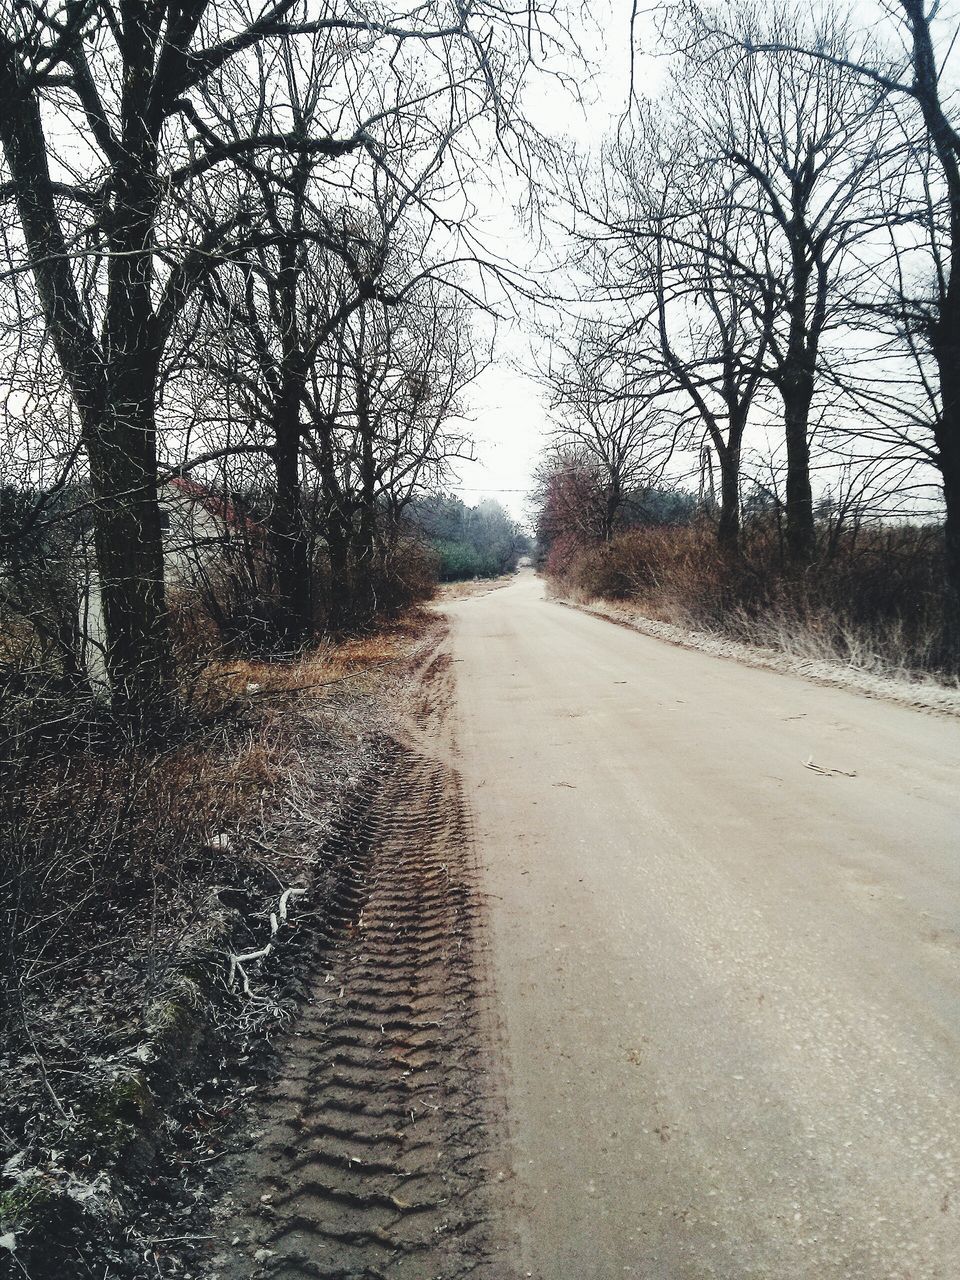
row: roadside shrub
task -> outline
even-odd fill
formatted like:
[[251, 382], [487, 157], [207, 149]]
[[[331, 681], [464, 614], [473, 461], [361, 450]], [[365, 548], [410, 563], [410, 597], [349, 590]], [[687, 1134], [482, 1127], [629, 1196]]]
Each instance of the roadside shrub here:
[[413, 538], [401, 538], [389, 548], [378, 562], [372, 574], [372, 588], [378, 612], [393, 615], [401, 610], [430, 599], [434, 594], [438, 573], [438, 557], [436, 551]]
[[161, 752], [135, 747], [118, 738], [105, 710], [93, 700], [69, 699], [36, 688], [6, 702], [0, 726], [0, 914], [0, 980], [11, 1024], [4, 1028], [7, 1046], [16, 1048], [50, 995], [96, 984], [108, 960], [123, 955], [125, 967], [146, 965], [158, 979], [167, 965], [176, 962], [176, 940], [210, 904], [184, 888], [190, 882], [215, 883], [224, 872], [224, 853], [207, 843], [213, 834], [235, 827], [247, 801], [266, 781], [248, 748], [243, 725], [236, 725], [237, 741], [227, 742], [222, 726], [212, 730], [213, 739], [201, 731]]
[[438, 576], [441, 581], [456, 581], [474, 578], [492, 578], [508, 571], [515, 559], [512, 548], [506, 550], [501, 546], [479, 548], [467, 542], [450, 542], [440, 541], [432, 544], [438, 558]]
[[553, 547], [545, 568], [557, 589], [580, 600], [603, 599], [634, 602], [648, 615], [659, 620], [711, 630], [811, 657], [833, 657], [861, 666], [923, 672], [937, 669], [942, 626], [941, 595], [944, 570], [942, 537], [938, 529], [925, 526], [876, 526], [838, 535], [822, 530], [822, 557], [798, 577], [785, 572], [777, 529], [758, 520], [746, 528], [740, 557], [727, 559], [720, 554], [712, 527], [705, 522], [682, 527], [633, 529], [604, 544], [573, 549]]
[[435, 548], [439, 559], [438, 574], [441, 581], [453, 581], [481, 576], [481, 558], [475, 547], [463, 542], [437, 541]]

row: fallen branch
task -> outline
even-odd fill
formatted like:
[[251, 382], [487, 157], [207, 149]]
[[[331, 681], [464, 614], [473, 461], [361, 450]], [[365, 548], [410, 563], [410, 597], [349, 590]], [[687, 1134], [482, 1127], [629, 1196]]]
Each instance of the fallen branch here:
[[821, 766], [813, 761], [812, 756], [804, 762], [804, 767], [822, 776], [842, 776], [854, 778], [857, 777], [857, 773], [843, 770], [838, 768]]
[[263, 947], [253, 951], [237, 954], [232, 952], [228, 953], [228, 973], [227, 984], [232, 988], [237, 974], [242, 979], [244, 995], [252, 995], [248, 975], [243, 965], [267, 957], [274, 948], [274, 940], [281, 924], [286, 923], [288, 916], [289, 903], [292, 897], [301, 895], [307, 892], [306, 888], [291, 887], [284, 890], [280, 896], [276, 912], [270, 912], [271, 938]]

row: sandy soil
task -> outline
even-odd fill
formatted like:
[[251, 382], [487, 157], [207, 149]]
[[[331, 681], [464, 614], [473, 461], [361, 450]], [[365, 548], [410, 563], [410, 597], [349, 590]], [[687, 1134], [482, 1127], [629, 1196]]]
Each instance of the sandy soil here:
[[440, 604], [457, 600], [489, 594], [490, 592], [510, 585], [515, 579], [515, 574], [507, 574], [490, 579], [479, 578], [467, 580], [444, 583], [437, 588], [436, 599]]
[[854, 1280], [954, 1280], [960, 1273], [960, 728], [956, 721], [669, 644], [542, 599], [542, 585], [528, 572], [504, 590], [444, 606], [453, 622], [463, 774], [488, 896], [492, 970], [503, 1029], [514, 1220], [521, 1238], [514, 1273], [544, 1280]]

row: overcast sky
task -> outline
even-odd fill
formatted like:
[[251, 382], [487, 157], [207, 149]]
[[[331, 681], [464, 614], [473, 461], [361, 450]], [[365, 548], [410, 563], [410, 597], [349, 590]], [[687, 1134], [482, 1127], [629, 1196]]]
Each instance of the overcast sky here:
[[[502, 328], [493, 364], [474, 383], [468, 398], [471, 435], [476, 439], [476, 462], [458, 465], [459, 483], [450, 487], [470, 505], [487, 496], [501, 501], [519, 520], [526, 516], [531, 475], [546, 439], [548, 425], [544, 396], [534, 377], [517, 366], [529, 365], [529, 338], [523, 321]], [[583, 151], [596, 144], [622, 115], [628, 96], [630, 0], [604, 0], [589, 6], [594, 28], [580, 34], [594, 69], [592, 79], [577, 75], [584, 101], [582, 105], [552, 78], [536, 74], [530, 81], [526, 110], [534, 124], [548, 133], [570, 139]], [[517, 264], [531, 260], [534, 251], [518, 220], [512, 217], [498, 193], [490, 192], [489, 207], [481, 212], [489, 244]], [[643, 57], [638, 82], [648, 94], [659, 73], [658, 63]], [[648, 19], [638, 19], [638, 43], [652, 47], [652, 28]]]

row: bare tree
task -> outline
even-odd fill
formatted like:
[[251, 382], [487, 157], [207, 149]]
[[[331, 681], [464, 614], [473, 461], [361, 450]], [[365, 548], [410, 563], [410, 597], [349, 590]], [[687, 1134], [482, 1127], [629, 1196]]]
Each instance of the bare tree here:
[[596, 474], [602, 495], [601, 538], [609, 542], [617, 528], [618, 519], [631, 494], [658, 483], [673, 455], [677, 432], [664, 424], [663, 416], [647, 397], [638, 394], [630, 366], [621, 354], [618, 331], [599, 321], [585, 321], [579, 326], [571, 347], [553, 337], [548, 361], [540, 374], [550, 394], [550, 410], [555, 423], [553, 442], [559, 454], [578, 455]]
[[694, 95], [695, 127], [703, 133], [707, 161], [727, 166], [732, 181], [731, 196], [753, 219], [757, 232], [750, 260], [742, 263], [736, 246], [731, 247], [731, 258], [753, 277], [764, 296], [768, 331], [767, 374], [781, 400], [786, 454], [787, 556], [798, 566], [810, 561], [816, 550], [810, 456], [814, 398], [837, 354], [826, 343], [846, 323], [851, 299], [866, 274], [853, 249], [875, 230], [879, 219], [871, 180], [885, 141], [885, 123], [876, 89], [853, 79], [829, 59], [806, 63], [787, 48], [805, 38], [840, 61], [855, 40], [849, 19], [830, 10], [800, 19], [791, 7], [777, 3], [763, 12], [754, 7], [739, 11], [733, 28], [737, 43], [716, 34], [712, 12], [693, 9], [681, 31], [686, 47], [686, 65], [694, 70], [700, 93]]
[[664, 462], [678, 443], [698, 451], [704, 441], [716, 458], [720, 475], [719, 542], [729, 555], [738, 549], [741, 453], [749, 416], [766, 380], [774, 301], [759, 279], [757, 258], [763, 242], [755, 211], [741, 208], [729, 165], [709, 164], [699, 136], [684, 125], [661, 128], [650, 118], [644, 120], [643, 137], [621, 136], [606, 147], [594, 191], [583, 185], [577, 199], [591, 223], [582, 235], [593, 247], [591, 262], [597, 297], [616, 309], [609, 328], [624, 376], [623, 393], [650, 423], [657, 422]]
[[[5, 100], [0, 136], [9, 176], [0, 191], [15, 211], [19, 250], [12, 270], [32, 274], [52, 341], [76, 404], [95, 497], [95, 541], [107, 624], [109, 669], [116, 705], [140, 718], [154, 713], [168, 698], [170, 671], [157, 488], [157, 401], [162, 365], [174, 323], [187, 301], [223, 260], [256, 245], [290, 239], [262, 222], [259, 209], [211, 196], [225, 171], [264, 172], [275, 156], [295, 157], [295, 173], [314, 161], [365, 155], [405, 183], [403, 157], [390, 153], [387, 135], [392, 121], [443, 117], [455, 132], [466, 118], [491, 117], [501, 146], [511, 131], [516, 87], [539, 16], [533, 8], [518, 13], [492, 3], [466, 7], [441, 0], [396, 13], [298, 0], [269, 0], [251, 10], [238, 3], [125, 0], [117, 7], [105, 0], [9, 1], [9, 18], [0, 37], [0, 90]], [[261, 112], [241, 137], [224, 132], [234, 80], [251, 61], [258, 75], [274, 74], [269, 48], [286, 41], [328, 42], [338, 67], [327, 79], [330, 109], [306, 131], [295, 107], [284, 120]]]
[[462, 411], [459, 397], [483, 366], [474, 344], [466, 304], [437, 281], [425, 279], [418, 288], [385, 303], [373, 300], [352, 314], [341, 334], [338, 354], [340, 466], [334, 468], [338, 481], [329, 505], [350, 512], [349, 528], [355, 581], [350, 610], [355, 620], [366, 622], [376, 609], [375, 589], [376, 571], [400, 528], [404, 511], [417, 496], [440, 489], [454, 460], [470, 456], [470, 439], [454, 425]]
[[[934, 444], [924, 454], [940, 473], [944, 505], [947, 573], [944, 648], [947, 660], [956, 663], [960, 652], [960, 133], [955, 125], [956, 109], [949, 82], [956, 35], [938, 4], [927, 5], [921, 0], [896, 0], [885, 8], [887, 27], [874, 28], [870, 39], [839, 49], [804, 38], [801, 33], [733, 31], [733, 40], [752, 57], [789, 58], [808, 73], [818, 66], [887, 101], [895, 110], [901, 137], [894, 154], [906, 157], [906, 164], [894, 164], [881, 180], [885, 196], [885, 216], [890, 237], [892, 269], [886, 276], [887, 302], [873, 311], [887, 311], [903, 349], [915, 365], [915, 380], [926, 403], [928, 422], [905, 420], [906, 434], [929, 428]], [[875, 42], [885, 34], [890, 38], [886, 46]], [[902, 224], [909, 230], [896, 234]]]

